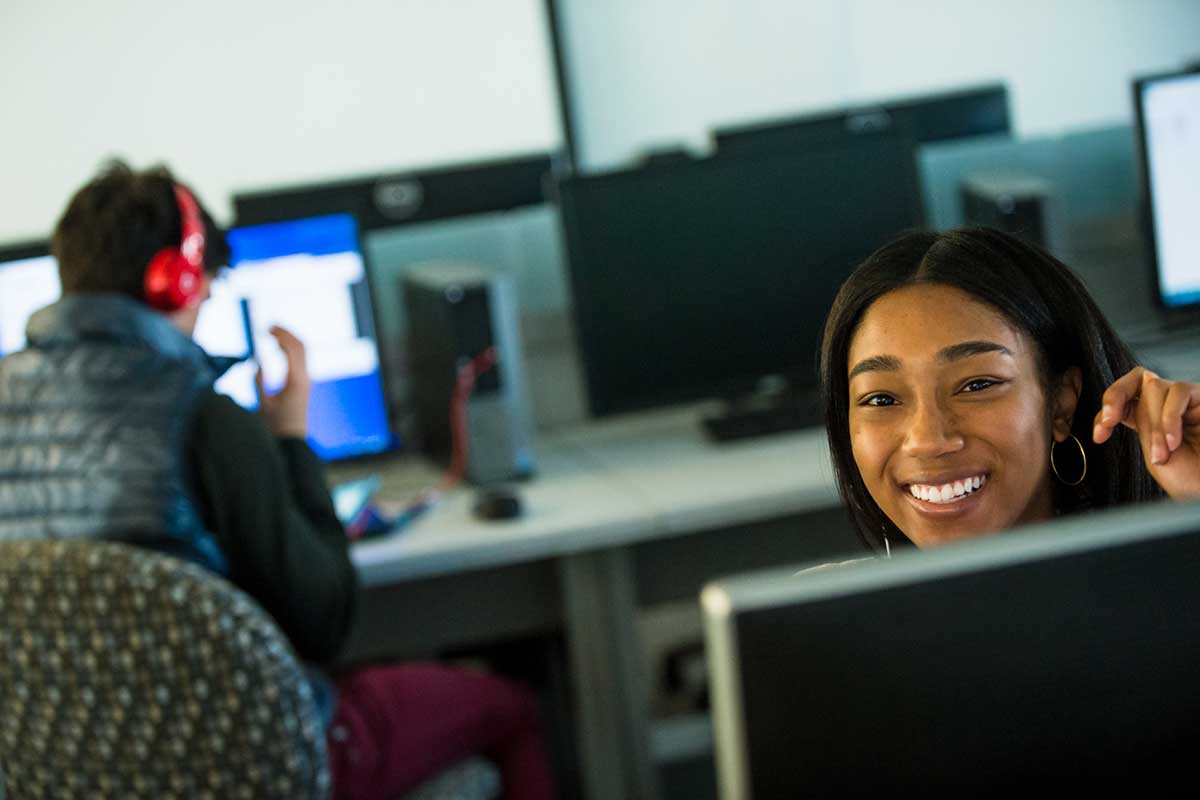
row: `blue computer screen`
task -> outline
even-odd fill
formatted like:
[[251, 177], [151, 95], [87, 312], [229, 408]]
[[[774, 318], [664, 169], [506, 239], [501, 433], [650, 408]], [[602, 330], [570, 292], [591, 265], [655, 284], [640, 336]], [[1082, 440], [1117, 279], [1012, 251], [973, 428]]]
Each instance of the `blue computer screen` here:
[[253, 378], [256, 365], [261, 365], [267, 394], [279, 391], [286, 377], [286, 359], [268, 329], [277, 324], [291, 330], [305, 343], [312, 390], [309, 412], [309, 443], [321, 458], [331, 460], [382, 452], [396, 446], [396, 438], [389, 428], [370, 294], [355, 219], [349, 215], [331, 215], [262, 225], [232, 228], [227, 235], [232, 254], [229, 271], [217, 283], [197, 331], [211, 341], [216, 336], [210, 329], [222, 330], [230, 339], [223, 348], [228, 351], [237, 335], [247, 336], [254, 361], [248, 363], [239, 387], [227, 392], [250, 408], [257, 401]]

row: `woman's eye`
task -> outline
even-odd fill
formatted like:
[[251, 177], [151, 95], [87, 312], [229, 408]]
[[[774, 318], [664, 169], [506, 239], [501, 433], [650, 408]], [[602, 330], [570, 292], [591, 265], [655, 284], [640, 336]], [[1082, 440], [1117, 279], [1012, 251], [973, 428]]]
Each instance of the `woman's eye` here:
[[895, 398], [889, 395], [883, 394], [876, 394], [868, 397], [862, 401], [862, 405], [869, 406], [880, 407], [893, 406], [896, 402]]
[[964, 385], [962, 391], [969, 392], [978, 392], [988, 388], [996, 384], [996, 381], [989, 379], [979, 378], [981, 379], [973, 379]]

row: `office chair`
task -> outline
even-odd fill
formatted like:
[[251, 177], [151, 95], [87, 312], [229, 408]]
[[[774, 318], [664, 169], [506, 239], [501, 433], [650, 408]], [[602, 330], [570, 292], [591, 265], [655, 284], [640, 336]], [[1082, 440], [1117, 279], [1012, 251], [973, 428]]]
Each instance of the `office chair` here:
[[19, 541], [0, 543], [0, 787], [0, 797], [23, 798], [135, 797], [140, 798], [324, 798], [329, 789], [324, 732], [308, 683], [285, 638], [266, 614], [247, 596], [213, 574], [170, 557], [114, 543], [91, 541]]
[[[325, 798], [330, 790], [324, 730], [306, 678], [287, 641], [266, 613], [239, 589], [203, 569], [160, 554], [115, 543], [90, 541], [0, 541], [0, 800], [32, 798], [272, 798], [300, 800]], [[491, 764], [472, 760], [442, 774], [410, 795], [415, 800], [456, 797], [493, 797], [499, 793], [499, 776]]]

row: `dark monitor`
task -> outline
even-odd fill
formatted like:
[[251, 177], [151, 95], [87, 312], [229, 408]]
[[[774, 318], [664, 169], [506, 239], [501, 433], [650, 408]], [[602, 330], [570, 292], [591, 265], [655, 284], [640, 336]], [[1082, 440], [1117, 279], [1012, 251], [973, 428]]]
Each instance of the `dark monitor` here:
[[1011, 131], [1007, 89], [1003, 84], [990, 84], [945, 92], [760, 122], [719, 128], [713, 134], [718, 153], [727, 155], [770, 150], [792, 150], [817, 145], [846, 135], [871, 131], [893, 130], [919, 144], [975, 136], [1007, 134]]
[[1200, 196], [1200, 70], [1143, 78], [1133, 83], [1146, 215], [1146, 236], [1157, 300], [1162, 308], [1194, 311], [1200, 308]]
[[24, 348], [26, 325], [30, 316], [39, 309], [56, 301], [61, 293], [56, 260], [51, 255], [46, 241], [32, 241], [0, 247], [0, 358]]
[[1200, 505], [1165, 503], [1082, 515], [1016, 532], [926, 551], [835, 565], [797, 574], [795, 569], [733, 578], [709, 585], [702, 593], [713, 703], [716, 754], [722, 800], [885, 793], [890, 795], [954, 789], [969, 796], [990, 792], [1069, 789], [1071, 797], [1091, 789], [1172, 785], [1171, 779], [1192, 776], [1200, 725]]
[[258, 190], [241, 190], [233, 196], [236, 224], [241, 225], [260, 224], [337, 213], [353, 213], [363, 231], [472, 215], [544, 203], [544, 178], [552, 168], [553, 154], [531, 154], [525, 156], [482, 162], [446, 165], [417, 170]]
[[821, 330], [835, 292], [854, 267], [879, 245], [923, 220], [911, 144], [890, 131], [843, 137], [809, 151], [679, 161], [627, 171], [563, 178], [557, 186], [565, 234], [578, 335], [591, 411], [603, 415], [703, 398], [736, 397], [753, 389], [764, 376], [780, 375], [801, 392], [816, 387], [816, 361]]
[[399, 444], [389, 425], [367, 271], [354, 216], [341, 214], [232, 228], [226, 235], [232, 252], [230, 268], [203, 313], [214, 315], [201, 321], [197, 331], [213, 338], [220, 335], [232, 342], [243, 336], [255, 359], [241, 377], [237, 395], [249, 408], [257, 403], [253, 372], [261, 365], [266, 392], [273, 393], [282, 386], [286, 375], [286, 359], [268, 329], [277, 324], [289, 329], [304, 341], [312, 387], [309, 411], [309, 443], [320, 457], [328, 461], [381, 453]]

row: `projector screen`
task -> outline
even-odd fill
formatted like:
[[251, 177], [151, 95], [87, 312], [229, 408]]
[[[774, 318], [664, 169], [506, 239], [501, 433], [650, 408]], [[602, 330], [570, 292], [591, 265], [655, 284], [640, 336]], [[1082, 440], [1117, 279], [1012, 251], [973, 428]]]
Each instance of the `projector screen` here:
[[223, 224], [231, 222], [229, 198], [236, 191], [544, 152], [560, 147], [561, 135], [550, 39], [543, 0], [347, 0], [341, 3], [214, 0], [200, 5], [121, 0], [100, 4], [18, 0], [5, 6], [0, 27], [0, 75], [4, 76], [5, 131], [0, 160], [0, 241], [47, 236], [69, 197], [108, 156], [119, 155], [139, 167], [163, 160], [196, 189]]

